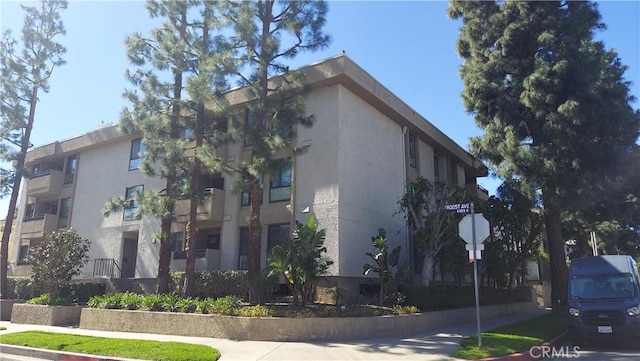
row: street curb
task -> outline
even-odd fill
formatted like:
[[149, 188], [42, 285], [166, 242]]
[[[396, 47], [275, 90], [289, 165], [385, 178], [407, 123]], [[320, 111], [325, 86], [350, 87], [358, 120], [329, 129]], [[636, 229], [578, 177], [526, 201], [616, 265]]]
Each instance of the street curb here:
[[142, 361], [140, 360], [106, 356], [90, 355], [78, 353], [65, 352], [43, 349], [12, 345], [0, 344], [0, 349], [2, 354], [9, 354], [55, 361]]
[[[539, 359], [534, 357], [528, 352], [521, 352], [508, 355], [495, 357], [485, 358], [474, 360], [477, 361], [530, 361]], [[557, 345], [563, 341], [568, 335], [568, 330], [566, 330], [541, 344], [540, 346], [545, 346], [552, 347]]]

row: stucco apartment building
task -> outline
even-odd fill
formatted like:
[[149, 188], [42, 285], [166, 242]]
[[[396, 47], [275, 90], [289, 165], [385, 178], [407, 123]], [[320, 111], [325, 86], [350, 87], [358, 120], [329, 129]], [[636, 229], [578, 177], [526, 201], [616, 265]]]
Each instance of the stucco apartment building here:
[[[261, 261], [266, 266], [267, 252], [283, 234], [288, 236], [293, 218], [304, 222], [311, 212], [316, 215], [320, 227], [326, 230], [327, 257], [334, 261], [330, 271], [332, 284], [349, 289], [361, 282], [361, 266], [369, 261], [365, 253], [371, 251], [371, 238], [381, 226], [386, 230], [392, 245], [403, 245], [405, 259], [411, 254], [410, 236], [404, 219], [395, 213], [398, 209], [397, 202], [404, 192], [407, 180], [422, 176], [432, 180], [447, 180], [472, 192], [478, 192], [477, 177], [486, 176], [486, 167], [398, 98], [344, 54], [301, 69], [311, 90], [306, 97], [306, 112], [315, 116], [314, 127], [297, 129], [298, 146], [308, 146], [307, 151], [296, 155], [277, 172], [265, 176], [261, 214], [262, 230]], [[90, 261], [84, 269], [83, 277], [118, 277], [150, 280], [157, 276], [159, 220], [148, 216], [135, 220], [135, 209], [112, 213], [105, 218], [101, 212], [109, 198], [116, 196], [130, 196], [135, 190], [162, 189], [164, 179], [146, 177], [139, 168], [141, 160], [139, 152], [144, 145], [140, 138], [120, 133], [116, 126], [108, 126], [74, 138], [37, 147], [28, 153], [27, 164], [33, 175], [24, 181], [17, 225], [12, 244], [11, 274], [28, 275], [29, 269], [25, 262], [29, 247], [40, 241], [44, 233], [63, 227], [72, 227], [91, 242]], [[248, 194], [231, 191], [236, 176], [209, 176], [205, 181], [210, 196], [198, 209], [197, 269], [226, 270], [247, 268], [248, 246], [247, 216], [249, 212]], [[187, 219], [188, 201], [180, 201], [177, 206], [172, 232], [173, 248], [171, 270], [184, 270], [184, 227]], [[227, 145], [218, 151], [231, 163], [241, 160], [246, 146], [239, 142]], [[229, 94], [234, 106], [241, 106], [243, 99], [239, 94]], [[296, 175], [291, 182], [291, 164]]]

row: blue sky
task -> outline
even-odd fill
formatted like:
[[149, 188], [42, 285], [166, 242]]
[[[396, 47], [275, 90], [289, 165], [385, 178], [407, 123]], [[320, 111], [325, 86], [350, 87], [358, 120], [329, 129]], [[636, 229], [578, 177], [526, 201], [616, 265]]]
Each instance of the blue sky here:
[[[469, 137], [482, 134], [470, 116], [466, 114], [460, 95], [463, 87], [457, 70], [461, 62], [454, 49], [460, 23], [446, 18], [447, 1], [329, 1], [330, 9], [325, 30], [333, 39], [329, 47], [321, 52], [304, 53], [289, 63], [291, 67], [298, 67], [337, 55], [344, 50], [348, 56], [386, 87], [465, 149], [468, 149]], [[50, 81], [51, 91], [41, 95], [36, 112], [35, 126], [31, 140], [37, 146], [69, 138], [94, 130], [103, 124], [118, 123], [120, 110], [127, 105], [120, 95], [130, 86], [123, 76], [129, 66], [125, 56], [124, 41], [127, 36], [137, 31], [146, 35], [153, 26], [145, 11], [143, 1], [78, 1], [70, 0], [68, 9], [61, 14], [68, 34], [57, 39], [69, 49], [64, 57], [68, 64], [56, 69]], [[608, 29], [596, 34], [596, 38], [604, 41], [606, 46], [617, 50], [622, 60], [629, 67], [625, 79], [632, 81], [632, 93], [640, 99], [640, 1], [599, 1], [600, 11]], [[0, 5], [0, 23], [2, 30], [10, 29], [19, 34], [24, 14], [19, 5], [36, 3], [1, 0]], [[479, 181], [492, 195], [499, 184], [498, 180], [487, 178]], [[0, 220], [7, 215], [8, 198], [0, 200]], [[638, 101], [632, 105], [637, 110], [640, 106]]]

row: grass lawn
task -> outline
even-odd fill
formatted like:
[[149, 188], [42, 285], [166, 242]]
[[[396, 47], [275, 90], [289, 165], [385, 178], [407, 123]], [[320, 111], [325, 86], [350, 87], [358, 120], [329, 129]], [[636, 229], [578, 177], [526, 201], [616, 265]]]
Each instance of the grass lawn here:
[[77, 335], [36, 331], [29, 331], [25, 332], [13, 333], [0, 336], [0, 343], [60, 351], [64, 351], [107, 356], [160, 361], [215, 361], [219, 359], [220, 355], [219, 351], [206, 345], [198, 345], [186, 343], [110, 338]]
[[546, 314], [534, 318], [498, 328], [482, 333], [482, 349], [477, 347], [477, 336], [465, 337], [461, 342], [461, 348], [455, 351], [451, 356], [462, 359], [469, 359], [469, 360], [507, 355], [513, 353], [527, 351], [533, 346], [539, 345], [562, 332], [566, 327], [566, 321], [564, 315]]

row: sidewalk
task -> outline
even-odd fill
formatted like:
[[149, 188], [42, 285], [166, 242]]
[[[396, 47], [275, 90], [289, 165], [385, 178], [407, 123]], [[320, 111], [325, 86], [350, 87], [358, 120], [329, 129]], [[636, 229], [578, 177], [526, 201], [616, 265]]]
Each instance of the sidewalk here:
[[[381, 338], [349, 341], [317, 342], [280, 342], [258, 341], [236, 341], [224, 339], [118, 332], [98, 331], [67, 327], [31, 325], [11, 323], [7, 321], [0, 321], [0, 326], [4, 326], [8, 330], [0, 331], [0, 335], [13, 332], [37, 330], [106, 337], [184, 342], [207, 345], [218, 349], [221, 354], [220, 361], [246, 361], [289, 360], [293, 361], [348, 360], [372, 360], [405, 360], [436, 361], [457, 360], [448, 356], [458, 348], [462, 337], [476, 334], [477, 327], [475, 322], [454, 325], [412, 337], [396, 338]], [[511, 314], [490, 319], [481, 319], [481, 325], [483, 331], [530, 318], [549, 312], [544, 310], [533, 310], [531, 311]], [[1, 348], [0, 354], [6, 354]]]

